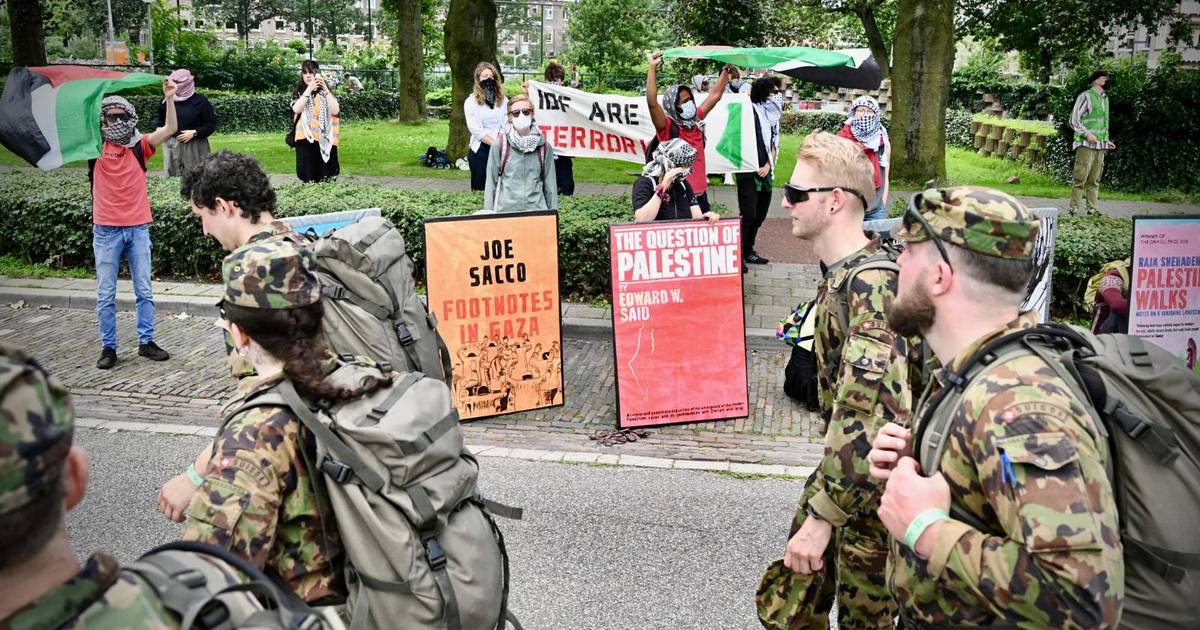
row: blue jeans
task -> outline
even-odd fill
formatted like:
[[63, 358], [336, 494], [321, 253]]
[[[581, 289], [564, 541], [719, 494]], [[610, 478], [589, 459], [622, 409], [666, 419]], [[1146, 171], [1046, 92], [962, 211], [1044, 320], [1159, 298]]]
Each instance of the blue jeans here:
[[118, 272], [122, 258], [127, 257], [136, 299], [136, 316], [139, 345], [153, 341], [154, 325], [154, 304], [151, 286], [151, 250], [149, 224], [136, 226], [122, 227], [94, 225], [93, 244], [98, 285], [96, 309], [102, 348], [116, 348], [116, 296]]
[[887, 218], [887, 209], [880, 205], [867, 211], [864, 216], [864, 221], [868, 221]]

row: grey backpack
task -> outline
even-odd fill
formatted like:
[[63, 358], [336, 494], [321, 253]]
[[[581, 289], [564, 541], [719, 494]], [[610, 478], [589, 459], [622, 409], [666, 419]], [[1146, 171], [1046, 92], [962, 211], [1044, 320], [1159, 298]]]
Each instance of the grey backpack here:
[[132, 574], [148, 583], [164, 606], [176, 619], [181, 630], [228, 630], [252, 628], [258, 630], [338, 630], [344, 626], [335, 615], [323, 617], [310, 608], [293, 593], [271, 581], [263, 572], [243, 558], [214, 545], [192, 541], [179, 541], [162, 545], [148, 552], [136, 561], [123, 567], [121, 572]]
[[339, 354], [353, 354], [388, 363], [398, 371], [421, 372], [430, 377], [450, 383], [451, 377], [450, 355], [446, 344], [436, 330], [437, 322], [416, 293], [411, 259], [407, 256], [404, 238], [400, 231], [383, 217], [367, 217], [320, 237], [308, 232], [309, 246], [318, 258], [318, 277], [321, 283], [325, 307], [323, 325], [331, 347]]
[[[477, 490], [478, 462], [468, 451], [447, 384], [417, 372], [396, 375], [393, 384], [353, 400], [309, 406], [287, 379], [241, 404], [227, 419], [253, 406], [288, 407], [316, 439], [316, 454], [304, 453], [309, 470], [321, 470], [323, 482], [313, 483], [320, 503], [331, 506], [345, 553], [351, 629], [386, 628], [457, 630], [489, 630], [503, 628], [506, 620], [521, 628], [507, 609], [509, 570], [503, 537], [490, 515], [520, 518], [522, 511], [482, 499]], [[355, 362], [345, 355], [326, 382], [353, 389], [367, 376], [382, 376], [379, 366]]]
[[[1105, 462], [1116, 498], [1125, 560], [1125, 598], [1120, 627], [1131, 630], [1194, 627], [1196, 602], [1200, 596], [1200, 537], [1196, 531], [1200, 515], [1200, 376], [1189, 370], [1178, 356], [1137, 337], [1121, 334], [1096, 334], [1052, 323], [1018, 331], [988, 343], [946, 380], [958, 384], [945, 387], [926, 405], [914, 439], [914, 450], [926, 475], [936, 471], [946, 446], [945, 436], [966, 384], [977, 376], [1016, 357], [1036, 354], [1055, 370], [1089, 408], [1096, 427], [1108, 440], [1109, 459]], [[951, 516], [984, 531], [990, 529], [953, 504]]]

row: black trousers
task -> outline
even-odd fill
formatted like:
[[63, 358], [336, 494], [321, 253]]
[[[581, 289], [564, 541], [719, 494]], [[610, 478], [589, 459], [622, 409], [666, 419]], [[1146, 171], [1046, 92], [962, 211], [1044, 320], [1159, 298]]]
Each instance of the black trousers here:
[[490, 155], [491, 145], [482, 142], [478, 150], [469, 152], [467, 158], [471, 175], [471, 190], [476, 191], [485, 191], [487, 167]]
[[757, 233], [765, 219], [770, 208], [773, 191], [769, 188], [759, 191], [756, 183], [760, 180], [755, 173], [739, 173], [735, 175], [738, 204], [742, 222], [743, 258], [755, 252], [755, 245]]
[[321, 182], [338, 176], [340, 172], [340, 167], [338, 159], [338, 146], [331, 147], [331, 154], [328, 163], [322, 160], [318, 143], [302, 140], [296, 143], [296, 172], [298, 179], [302, 182]]
[[575, 184], [573, 177], [573, 165], [572, 158], [568, 156], [557, 156], [555, 160], [556, 180], [559, 195], [564, 196], [571, 196], [574, 194]]
[[706, 191], [696, 196], [697, 202], [700, 208], [702, 213], [706, 213], [710, 211], [711, 207], [707, 193]]

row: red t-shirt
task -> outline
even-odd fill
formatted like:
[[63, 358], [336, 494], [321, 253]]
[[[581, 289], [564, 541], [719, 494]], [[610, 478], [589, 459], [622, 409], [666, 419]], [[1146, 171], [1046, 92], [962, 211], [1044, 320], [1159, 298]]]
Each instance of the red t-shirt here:
[[[690, 129], [680, 128], [678, 137], [683, 139], [697, 151], [698, 155], [692, 166], [692, 171], [686, 179], [694, 194], [699, 195], [706, 192], [708, 186], [704, 146], [705, 146], [704, 135], [697, 125]], [[676, 124], [668, 117], [666, 129], [656, 134], [660, 143], [668, 141], [671, 137], [670, 126]], [[705, 113], [697, 109], [697, 117], [701, 120], [705, 118]]]
[[[136, 226], [150, 223], [152, 219], [147, 187], [147, 173], [143, 171], [132, 149], [104, 141], [102, 153], [95, 166], [93, 191], [93, 222], [98, 225], [120, 227]], [[147, 162], [156, 151], [144, 134], [140, 140], [144, 158]]]

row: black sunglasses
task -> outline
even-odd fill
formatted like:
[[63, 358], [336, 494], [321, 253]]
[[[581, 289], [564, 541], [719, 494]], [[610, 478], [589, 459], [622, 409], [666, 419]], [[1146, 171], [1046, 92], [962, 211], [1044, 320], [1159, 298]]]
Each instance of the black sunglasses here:
[[516, 109], [509, 112], [514, 117], [522, 115], [533, 115], [533, 109]]
[[868, 206], [867, 201], [862, 193], [852, 188], [837, 186], [839, 187], [827, 187], [805, 188], [794, 186], [790, 184], [784, 184], [784, 193], [787, 200], [790, 204], [795, 205], [807, 201], [810, 193], [817, 192], [829, 192], [840, 189], [857, 197], [862, 203], [865, 210]]
[[130, 114], [124, 112], [119, 113], [105, 113], [104, 117], [109, 123], [113, 123], [125, 121], [129, 120], [131, 118]]
[[902, 225], [906, 232], [914, 234], [913, 223], [917, 223], [933, 242], [937, 248], [941, 257], [946, 264], [953, 269], [946, 250], [940, 238], [923, 216], [918, 208], [921, 205], [923, 197], [921, 193], [916, 193], [910, 199], [909, 205], [905, 213], [902, 218]]

